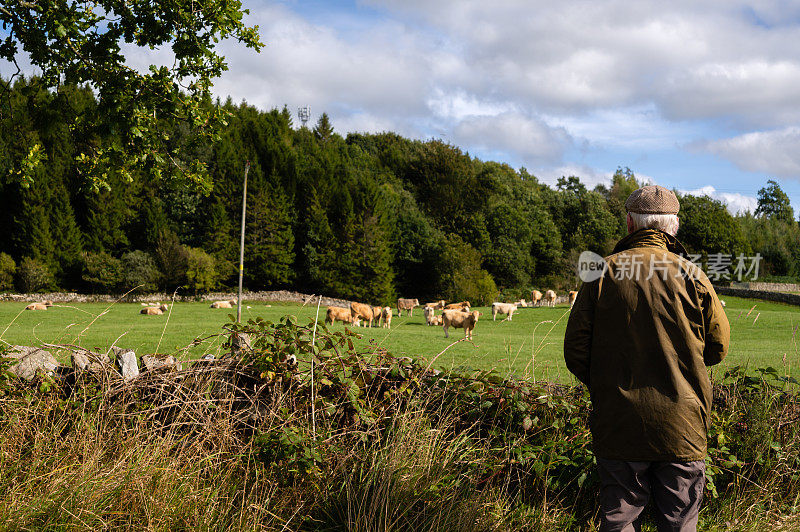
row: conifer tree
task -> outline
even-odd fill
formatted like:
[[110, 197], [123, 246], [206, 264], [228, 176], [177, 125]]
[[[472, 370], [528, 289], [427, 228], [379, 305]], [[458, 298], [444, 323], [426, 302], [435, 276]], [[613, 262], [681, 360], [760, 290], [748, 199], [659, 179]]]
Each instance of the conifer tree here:
[[289, 200], [272, 178], [258, 188], [248, 200], [245, 236], [245, 276], [248, 286], [262, 288], [284, 287], [293, 279], [294, 247], [294, 237], [292, 225], [292, 212]]
[[331, 138], [333, 134], [333, 128], [328, 117], [327, 113], [323, 113], [318, 120], [316, 125], [313, 130], [314, 136], [319, 140], [324, 142]]
[[52, 189], [52, 200], [50, 204], [50, 221], [51, 231], [54, 241], [54, 260], [56, 264], [56, 276], [62, 286], [74, 286], [80, 280], [81, 254], [83, 247], [83, 237], [76, 221], [74, 211], [69, 200], [69, 196], [63, 183], [59, 181]]

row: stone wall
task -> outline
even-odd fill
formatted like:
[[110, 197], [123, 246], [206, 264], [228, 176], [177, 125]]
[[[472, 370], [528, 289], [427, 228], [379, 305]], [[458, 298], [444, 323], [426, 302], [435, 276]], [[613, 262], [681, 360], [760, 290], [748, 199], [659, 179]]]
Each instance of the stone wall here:
[[751, 290], [749, 289], [715, 286], [716, 292], [720, 295], [727, 295], [736, 297], [758, 299], [786, 303], [794, 305], [800, 305], [800, 295], [796, 294], [790, 294], [778, 292], [762, 290]]
[[745, 282], [741, 283], [737, 282], [731, 282], [731, 288], [753, 290], [771, 292], [800, 292], [800, 285], [791, 283], [778, 283], [756, 282]]
[[[53, 292], [55, 293], [17, 294], [6, 293], [0, 294], [0, 301], [32, 302], [50, 300], [57, 304], [62, 303], [106, 302], [111, 303], [116, 301], [127, 302], [170, 302], [174, 295], [161, 293], [141, 295], [132, 294], [122, 298], [116, 295], [98, 294], [93, 295], [64, 292]], [[243, 299], [247, 301], [282, 302], [294, 302], [312, 305], [317, 305], [317, 296], [288, 291], [275, 291], [243, 292]], [[237, 294], [228, 292], [215, 292], [196, 297], [192, 296], [175, 295], [174, 299], [179, 302], [228, 300], [237, 298]], [[334, 306], [349, 307], [350, 301], [322, 296], [321, 307]]]

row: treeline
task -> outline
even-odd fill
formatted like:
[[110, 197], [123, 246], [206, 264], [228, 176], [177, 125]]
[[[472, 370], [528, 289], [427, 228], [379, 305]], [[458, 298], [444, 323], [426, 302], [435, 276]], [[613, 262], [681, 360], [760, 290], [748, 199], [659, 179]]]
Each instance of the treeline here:
[[[553, 189], [526, 172], [496, 162], [482, 161], [441, 140], [415, 141], [391, 133], [338, 135], [324, 113], [313, 128], [297, 128], [287, 108], [262, 111], [244, 103], [218, 102], [230, 115], [226, 131], [215, 145], [186, 145], [187, 156], [207, 164], [214, 181], [211, 192], [144, 172], [130, 183], [109, 175], [110, 189], [96, 190], [81, 173], [75, 157], [98, 144], [97, 131], [84, 135], [65, 126], [72, 116], [98, 104], [89, 89], [64, 86], [57, 94], [37, 91], [21, 78], [8, 94], [0, 147], [0, 290], [38, 291], [56, 288], [98, 292], [124, 292], [132, 288], [198, 293], [236, 285], [244, 162], [250, 161], [246, 222], [245, 285], [251, 289], [287, 288], [384, 304], [399, 296], [488, 302], [496, 297], [524, 296], [533, 287], [571, 288], [578, 284], [573, 267], [583, 249], [607, 254], [625, 233], [624, 201], [639, 184], [630, 169], [618, 169], [610, 185], [589, 190], [575, 177], [561, 178]], [[800, 232], [785, 195], [773, 181], [760, 192], [758, 213], [732, 217], [723, 204], [707, 197], [682, 196], [681, 239], [696, 253], [763, 254], [762, 273], [785, 277], [800, 276]], [[19, 166], [31, 160], [29, 148], [38, 142], [44, 147], [30, 183], [20, 177]], [[187, 134], [165, 120], [163, 126], [172, 143], [180, 144]], [[110, 129], [102, 141], [114, 143], [115, 132]]]

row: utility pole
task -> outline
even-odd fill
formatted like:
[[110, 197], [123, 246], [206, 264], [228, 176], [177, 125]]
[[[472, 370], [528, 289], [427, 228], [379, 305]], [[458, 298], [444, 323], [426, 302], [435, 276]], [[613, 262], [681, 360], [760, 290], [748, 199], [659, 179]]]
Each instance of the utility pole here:
[[240, 247], [239, 278], [238, 283], [237, 323], [241, 323], [242, 292], [243, 276], [244, 244], [245, 223], [246, 211], [247, 181], [248, 174], [250, 167], [250, 163], [248, 159], [245, 166], [242, 208], [241, 226]]

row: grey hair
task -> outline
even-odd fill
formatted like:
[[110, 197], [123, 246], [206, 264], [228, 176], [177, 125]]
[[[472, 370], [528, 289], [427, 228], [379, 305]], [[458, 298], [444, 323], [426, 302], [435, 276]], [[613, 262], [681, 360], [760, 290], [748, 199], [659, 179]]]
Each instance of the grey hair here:
[[679, 221], [677, 215], [673, 214], [646, 214], [630, 212], [627, 214], [631, 217], [634, 227], [634, 231], [646, 228], [652, 228], [661, 230], [673, 236], [676, 236], [679, 226]]

